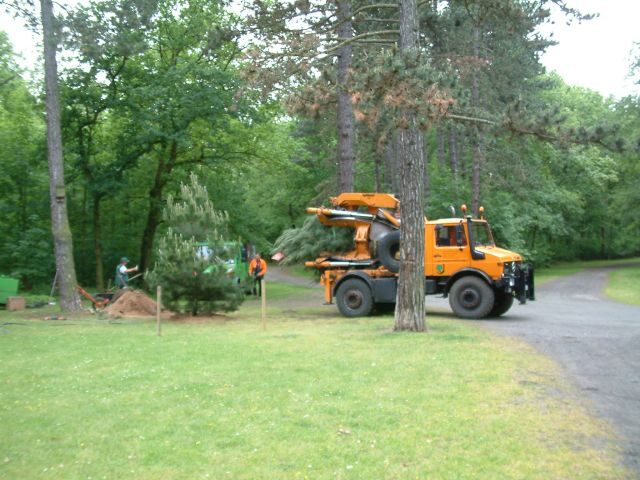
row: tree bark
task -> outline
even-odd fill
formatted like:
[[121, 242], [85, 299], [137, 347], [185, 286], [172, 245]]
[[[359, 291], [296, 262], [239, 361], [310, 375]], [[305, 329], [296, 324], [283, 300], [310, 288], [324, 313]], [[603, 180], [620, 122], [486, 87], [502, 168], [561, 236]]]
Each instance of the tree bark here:
[[456, 127], [453, 125], [449, 125], [448, 135], [449, 157], [450, 167], [452, 178], [453, 193], [456, 201], [460, 200], [459, 199], [460, 188], [459, 181], [459, 171], [460, 167], [459, 163], [458, 140]]
[[71, 232], [68, 220], [67, 205], [65, 189], [61, 132], [59, 98], [57, 79], [57, 63], [56, 59], [57, 35], [54, 25], [53, 5], [51, 0], [41, 0], [41, 14], [43, 33], [45, 76], [48, 160], [50, 179], [50, 195], [53, 237], [57, 276], [60, 298], [60, 306], [63, 311], [74, 312], [81, 311], [81, 302], [76, 288], [77, 283], [73, 253], [73, 245]]
[[95, 272], [96, 278], [96, 288], [100, 291], [104, 289], [104, 280], [103, 259], [102, 244], [101, 221], [101, 205], [102, 195], [93, 193], [93, 222], [94, 244], [94, 256], [96, 264]]
[[449, 126], [448, 139], [449, 148], [450, 166], [453, 177], [455, 187], [457, 192], [457, 179], [459, 167], [458, 152], [457, 143], [457, 139], [455, 126], [451, 125]]
[[401, 166], [397, 160], [398, 145], [397, 138], [397, 133], [394, 133], [391, 139], [385, 147], [384, 155], [385, 169], [385, 182], [387, 191], [400, 195], [400, 178], [401, 174], [400, 170]]
[[[395, 330], [426, 331], [425, 317], [424, 268], [424, 247], [423, 182], [425, 169], [423, 136], [418, 127], [418, 123], [415, 113], [408, 111], [403, 112], [405, 128], [398, 131], [398, 156], [403, 165], [401, 191], [400, 195], [402, 224], [400, 240], [400, 267], [395, 316]], [[416, 0], [400, 0], [400, 52], [407, 60], [407, 68], [416, 68], [418, 51], [418, 17]]]
[[429, 167], [429, 163], [427, 160], [429, 157], [427, 149], [427, 142], [424, 141], [424, 136], [421, 131], [421, 135], [422, 139], [421, 142], [423, 151], [422, 156], [425, 160], [423, 163], [424, 164], [423, 177], [423, 199], [427, 199], [427, 202], [430, 197], [430, 188]]
[[155, 177], [154, 183], [149, 193], [149, 210], [147, 215], [147, 219], [142, 239], [139, 266], [140, 272], [145, 272], [149, 269], [151, 261], [155, 234], [160, 223], [162, 215], [163, 202], [162, 201], [164, 188], [166, 184], [166, 179], [173, 169], [177, 160], [177, 145], [176, 141], [172, 141], [169, 148], [168, 157], [165, 162], [164, 154], [160, 157]]
[[477, 215], [480, 203], [481, 187], [481, 172], [484, 156], [481, 140], [481, 131], [478, 127], [474, 127], [474, 141], [472, 151], [472, 180], [471, 178], [472, 186], [472, 212]]
[[446, 165], [445, 146], [445, 141], [444, 130], [442, 126], [438, 126], [436, 130], [437, 152], [437, 157], [439, 165], [444, 167]]
[[[340, 48], [338, 56], [337, 85], [338, 92], [337, 105], [338, 140], [337, 152], [338, 158], [338, 193], [353, 191], [355, 176], [354, 131], [354, 117], [349, 86], [349, 71], [352, 61], [352, 43], [347, 43]], [[337, 4], [338, 24], [337, 34], [340, 42], [352, 39], [353, 31], [351, 20], [351, 0], [339, 0]]]
[[[477, 215], [480, 202], [481, 192], [481, 172], [484, 156], [482, 141], [483, 132], [481, 128], [476, 125], [472, 128], [474, 134], [472, 152], [472, 177], [471, 181], [472, 197], [472, 212]], [[472, 105], [475, 109], [480, 107], [480, 95], [479, 78], [478, 66], [473, 70], [471, 99]], [[481, 32], [480, 28], [476, 26], [474, 30], [473, 52], [476, 59], [480, 58], [480, 53]]]
[[374, 163], [375, 169], [375, 191], [378, 192], [382, 192], [381, 169], [382, 160], [381, 156], [377, 151], [374, 158], [375, 165]]

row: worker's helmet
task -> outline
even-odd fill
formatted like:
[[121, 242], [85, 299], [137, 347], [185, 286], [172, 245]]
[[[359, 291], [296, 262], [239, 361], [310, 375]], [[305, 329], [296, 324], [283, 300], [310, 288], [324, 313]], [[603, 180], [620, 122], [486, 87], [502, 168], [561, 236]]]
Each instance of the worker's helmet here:
[[128, 263], [129, 261], [130, 260], [126, 257], [122, 257], [120, 262], [123, 263]]

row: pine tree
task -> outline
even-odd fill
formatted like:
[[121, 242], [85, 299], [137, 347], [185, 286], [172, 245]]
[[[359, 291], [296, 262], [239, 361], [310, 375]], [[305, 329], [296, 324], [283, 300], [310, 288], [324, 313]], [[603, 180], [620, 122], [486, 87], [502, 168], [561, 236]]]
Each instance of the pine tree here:
[[153, 287], [162, 284], [166, 306], [175, 311], [187, 310], [193, 315], [218, 311], [231, 311], [237, 309], [243, 299], [243, 293], [234, 276], [228, 260], [229, 255], [226, 248], [229, 244], [225, 239], [228, 221], [227, 213], [217, 211], [209, 199], [207, 189], [200, 184], [196, 175], [192, 173], [189, 184], [181, 184], [179, 201], [170, 195], [163, 213], [164, 220], [169, 226], [168, 231], [160, 238], [155, 267], [147, 276], [147, 281]]

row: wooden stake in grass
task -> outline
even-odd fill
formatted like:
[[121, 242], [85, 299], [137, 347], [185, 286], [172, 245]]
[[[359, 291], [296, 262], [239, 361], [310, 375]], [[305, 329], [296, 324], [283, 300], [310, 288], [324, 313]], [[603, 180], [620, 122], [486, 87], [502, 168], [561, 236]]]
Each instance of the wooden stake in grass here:
[[261, 310], [262, 326], [263, 330], [266, 330], [266, 287], [265, 289], [266, 283], [263, 277], [260, 281], [261, 283], [261, 306], [262, 306]]
[[161, 337], [161, 306], [162, 302], [161, 295], [162, 293], [161, 286], [157, 286], [157, 335]]

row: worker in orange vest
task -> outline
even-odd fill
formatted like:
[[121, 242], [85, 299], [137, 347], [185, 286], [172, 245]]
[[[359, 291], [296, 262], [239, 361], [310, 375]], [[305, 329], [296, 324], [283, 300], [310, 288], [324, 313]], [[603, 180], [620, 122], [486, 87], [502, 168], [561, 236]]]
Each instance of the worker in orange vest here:
[[267, 269], [267, 264], [265, 260], [261, 258], [260, 254], [257, 253], [250, 262], [249, 267], [249, 273], [253, 279], [253, 286], [252, 291], [253, 295], [262, 296], [261, 281], [264, 277], [266, 273]]

